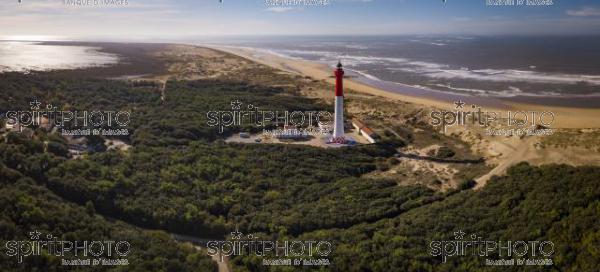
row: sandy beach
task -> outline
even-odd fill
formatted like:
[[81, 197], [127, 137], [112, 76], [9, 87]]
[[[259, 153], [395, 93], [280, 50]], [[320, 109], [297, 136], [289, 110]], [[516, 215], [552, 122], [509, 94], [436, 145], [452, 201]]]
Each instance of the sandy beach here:
[[[544, 105], [519, 103], [493, 98], [488, 99], [479, 97], [465, 97], [468, 104], [472, 100], [479, 105], [482, 100], [485, 105], [481, 107], [489, 111], [535, 111], [539, 112], [548, 111], [553, 112], [555, 116], [555, 120], [552, 125], [553, 128], [600, 128], [600, 108], [583, 108], [548, 106]], [[332, 83], [331, 72], [332, 68], [322, 64], [314, 62], [287, 58], [265, 52], [247, 48], [217, 46], [210, 46], [211, 48], [234, 54], [277, 69], [299, 74], [303, 76], [308, 76], [317, 80], [323, 80]], [[408, 95], [369, 85], [350, 78], [345, 83], [347, 88], [356, 91], [417, 104], [444, 110], [454, 110], [455, 108], [453, 95], [421, 96]], [[397, 88], [407, 88], [414, 92], [415, 87], [406, 85], [397, 84]], [[430, 90], [423, 89], [423, 93], [435, 93]]]

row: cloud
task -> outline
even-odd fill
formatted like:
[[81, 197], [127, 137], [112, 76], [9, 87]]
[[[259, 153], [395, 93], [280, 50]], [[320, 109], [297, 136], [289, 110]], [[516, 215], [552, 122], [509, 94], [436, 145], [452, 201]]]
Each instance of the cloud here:
[[587, 17], [600, 16], [600, 8], [587, 6], [588, 7], [583, 7], [579, 9], [575, 10], [568, 10], [566, 13], [571, 16], [582, 17]]

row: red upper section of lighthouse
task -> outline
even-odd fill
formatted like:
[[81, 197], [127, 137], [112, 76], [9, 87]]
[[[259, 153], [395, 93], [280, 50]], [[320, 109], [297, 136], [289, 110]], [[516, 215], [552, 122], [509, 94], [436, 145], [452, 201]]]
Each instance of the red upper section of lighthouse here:
[[334, 72], [334, 74], [336, 77], [335, 92], [335, 96], [343, 96], [343, 83], [344, 69], [343, 71], [341, 61], [339, 64], [338, 62], [337, 68]]

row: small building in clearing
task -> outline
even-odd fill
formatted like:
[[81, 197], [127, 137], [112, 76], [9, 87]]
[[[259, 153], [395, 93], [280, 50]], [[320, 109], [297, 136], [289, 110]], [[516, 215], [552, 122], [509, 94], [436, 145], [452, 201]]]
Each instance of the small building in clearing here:
[[379, 137], [376, 133], [364, 124], [364, 123], [357, 119], [352, 120], [352, 124], [357, 133], [363, 137], [368, 141], [371, 143], [376, 143], [376, 141]]

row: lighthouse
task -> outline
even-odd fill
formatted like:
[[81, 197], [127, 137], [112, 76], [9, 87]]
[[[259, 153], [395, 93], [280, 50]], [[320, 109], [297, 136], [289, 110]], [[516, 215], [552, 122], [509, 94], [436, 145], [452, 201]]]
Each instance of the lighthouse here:
[[337, 69], [334, 70], [334, 74], [336, 78], [335, 89], [335, 108], [334, 125], [334, 129], [333, 136], [331, 142], [343, 144], [346, 143], [344, 128], [344, 104], [343, 83], [344, 71], [342, 68], [341, 60], [337, 65]]

